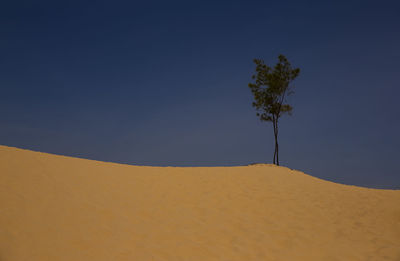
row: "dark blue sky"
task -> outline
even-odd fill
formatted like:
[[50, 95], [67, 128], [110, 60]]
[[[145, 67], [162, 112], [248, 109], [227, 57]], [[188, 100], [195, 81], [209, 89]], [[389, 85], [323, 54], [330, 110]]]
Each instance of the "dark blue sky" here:
[[301, 68], [301, 74], [294, 83], [296, 92], [289, 100], [294, 106], [293, 116], [282, 118], [280, 129], [280, 157], [282, 165], [301, 170], [318, 177], [342, 183], [384, 188], [400, 188], [400, 110], [398, 106], [400, 66], [400, 4], [396, 1], [344, 1], [90, 1], [1, 1], [0, 6], [0, 144], [53, 153], [107, 161], [145, 165], [204, 166], [239, 165], [257, 162], [271, 162], [273, 155], [273, 135], [271, 124], [260, 122], [251, 106], [252, 98], [248, 85], [254, 70], [253, 58], [262, 58], [270, 65], [276, 63], [278, 54], [283, 53], [293, 65]]

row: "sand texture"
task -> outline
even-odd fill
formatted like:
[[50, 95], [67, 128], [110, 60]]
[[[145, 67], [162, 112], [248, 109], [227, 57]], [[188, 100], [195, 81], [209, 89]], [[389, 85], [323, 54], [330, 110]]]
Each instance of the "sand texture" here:
[[60, 156], [0, 146], [0, 261], [7, 261], [70, 261], [175, 260], [190, 261], [225, 260], [229, 261], [274, 260], [290, 261], [299, 260], [337, 261], [358, 260], [363, 261], [400, 260], [400, 191], [370, 189], [338, 184], [318, 179], [297, 171], [271, 165], [260, 165], [237, 167], [197, 167], [193, 168], [132, 166]]

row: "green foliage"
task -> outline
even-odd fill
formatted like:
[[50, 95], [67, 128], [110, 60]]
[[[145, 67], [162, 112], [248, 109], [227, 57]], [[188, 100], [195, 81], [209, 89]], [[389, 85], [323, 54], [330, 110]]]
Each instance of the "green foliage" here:
[[256, 74], [252, 76], [252, 79], [256, 81], [248, 85], [254, 97], [254, 102], [251, 104], [257, 109], [257, 116], [259, 116], [261, 121], [270, 121], [273, 123], [275, 142], [275, 149], [273, 163], [279, 165], [278, 132], [278, 121], [281, 116], [285, 114], [291, 115], [293, 108], [290, 104], [285, 104], [285, 98], [289, 95], [293, 94], [293, 88], [290, 84], [300, 73], [300, 68], [293, 68], [285, 56], [280, 55], [278, 56], [279, 62], [272, 68], [265, 64], [263, 60], [255, 59], [254, 62], [256, 65]]
[[289, 62], [285, 56], [280, 55], [278, 56], [279, 62], [272, 68], [265, 64], [263, 60], [258, 59], [254, 59], [254, 63], [256, 64], [256, 75], [251, 76], [255, 82], [248, 85], [252, 92], [254, 97], [253, 105], [257, 111], [257, 116], [259, 116], [262, 121], [273, 121], [279, 119], [279, 117], [286, 113], [290, 115], [293, 108], [288, 104], [284, 104], [286, 96], [293, 94], [293, 90], [289, 84], [300, 74], [300, 68], [292, 68]]

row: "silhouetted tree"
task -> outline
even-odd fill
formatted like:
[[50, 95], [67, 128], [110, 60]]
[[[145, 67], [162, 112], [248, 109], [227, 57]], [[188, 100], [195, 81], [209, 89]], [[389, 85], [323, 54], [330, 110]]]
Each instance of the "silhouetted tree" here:
[[273, 163], [279, 165], [278, 127], [279, 118], [286, 113], [290, 115], [293, 108], [289, 104], [285, 104], [287, 96], [293, 93], [293, 88], [290, 84], [300, 73], [300, 68], [293, 68], [287, 59], [284, 55], [278, 55], [279, 62], [272, 68], [265, 64], [263, 60], [258, 59], [254, 59], [254, 63], [256, 64], [256, 74], [251, 77], [255, 82], [248, 85], [252, 92], [255, 100], [252, 104], [257, 110], [257, 116], [259, 116], [261, 121], [271, 121], [273, 124], [275, 143], [275, 147]]

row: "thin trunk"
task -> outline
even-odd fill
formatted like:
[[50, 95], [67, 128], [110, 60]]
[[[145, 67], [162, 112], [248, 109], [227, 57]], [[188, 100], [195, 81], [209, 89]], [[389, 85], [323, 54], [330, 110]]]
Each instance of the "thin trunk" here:
[[279, 165], [279, 152], [278, 137], [278, 127], [276, 122], [276, 127], [275, 142], [276, 158], [276, 165], [280, 166]]
[[288, 88], [286, 85], [286, 87], [284, 90], [280, 100], [279, 103], [278, 114], [277, 112], [276, 119], [274, 115], [274, 122], [275, 120], [274, 126], [275, 144], [274, 161], [275, 159], [275, 153], [276, 155], [276, 165], [280, 166], [279, 165], [279, 153], [278, 136], [278, 120], [280, 116], [281, 107], [283, 103], [287, 89]]
[[274, 133], [275, 144], [274, 157], [274, 164], [278, 165], [279, 167], [279, 154], [278, 137], [278, 117], [275, 118], [275, 116], [273, 117]]
[[275, 116], [273, 116], [273, 126], [275, 141], [274, 155], [273, 160], [273, 164], [276, 164], [276, 127]]

